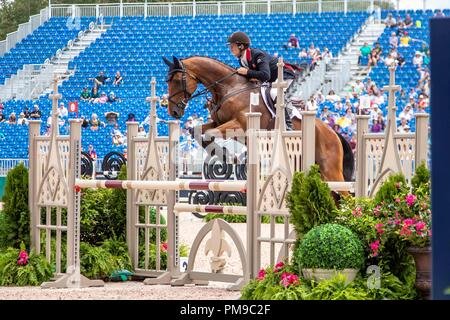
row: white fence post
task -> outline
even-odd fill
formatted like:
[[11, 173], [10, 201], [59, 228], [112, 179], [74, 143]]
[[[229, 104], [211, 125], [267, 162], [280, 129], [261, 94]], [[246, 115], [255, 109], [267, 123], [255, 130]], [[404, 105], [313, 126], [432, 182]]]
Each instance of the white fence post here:
[[344, 0], [344, 15], [346, 16], [348, 12], [348, 0]]
[[245, 17], [246, 11], [246, 2], [244, 1], [242, 1], [242, 15], [244, 15]]
[[169, 17], [173, 16], [172, 15], [172, 3], [169, 2], [168, 6], [169, 12]]
[[318, 0], [318, 14], [321, 15], [322, 11], [322, 0]]
[[221, 14], [221, 3], [220, 0], [217, 4], [218, 8], [218, 16], [222, 15]]
[[373, 13], [374, 9], [374, 0], [370, 0], [370, 8], [369, 6], [370, 13]]
[[[52, 14], [52, 11], [51, 0], [49, 0], [48, 13], [48, 18], [51, 18]], [[42, 21], [41, 19], [41, 23], [42, 25]]]
[[197, 17], [196, 16], [196, 1], [194, 0], [193, 3], [193, 18]]
[[267, 0], [267, 14], [270, 15], [271, 13], [271, 0]]
[[426, 4], [427, 0], [423, 0], [423, 11], [425, 11], [427, 7]]
[[147, 0], [146, 0], [144, 6], [144, 18], [147, 18], [147, 14], [148, 8]]
[[297, 15], [296, 14], [296, 0], [293, 0], [292, 2], [293, 10], [292, 8], [293, 16]]
[[121, 19], [123, 16], [123, 4], [122, 0], [120, 2], [119, 11], [121, 12], [119, 14]]
[[100, 17], [99, 16], [99, 6], [100, 5], [96, 4], [96, 18]]

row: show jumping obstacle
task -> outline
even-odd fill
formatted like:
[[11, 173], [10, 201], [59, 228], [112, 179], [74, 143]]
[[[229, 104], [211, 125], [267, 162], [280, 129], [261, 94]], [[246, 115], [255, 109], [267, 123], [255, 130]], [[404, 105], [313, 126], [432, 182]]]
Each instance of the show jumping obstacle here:
[[[238, 290], [249, 280], [256, 277], [259, 269], [267, 264], [273, 264], [289, 256], [290, 247], [295, 241], [295, 233], [289, 223], [285, 197], [290, 188], [294, 171], [306, 170], [314, 163], [315, 129], [315, 112], [302, 111], [302, 131], [285, 131], [283, 104], [286, 84], [282, 76], [283, 61], [280, 57], [278, 65], [280, 81], [274, 85], [278, 89], [276, 125], [273, 131], [259, 130], [260, 113], [247, 113], [248, 129], [246, 133], [248, 154], [247, 180], [223, 181], [176, 179], [180, 128], [178, 121], [169, 121], [169, 137], [158, 137], [156, 129], [156, 81], [152, 77], [151, 88], [151, 117], [149, 138], [137, 137], [138, 122], [127, 122], [128, 157], [127, 166], [128, 181], [83, 180], [80, 173], [81, 155], [81, 120], [70, 119], [70, 136], [59, 136], [57, 122], [58, 88], [55, 80], [54, 94], [48, 97], [53, 100], [52, 117], [52, 131], [50, 137], [39, 136], [40, 120], [30, 120], [30, 141], [29, 202], [31, 214], [31, 245], [39, 253], [44, 252], [50, 261], [55, 249], [56, 277], [55, 281], [43, 284], [43, 287], [82, 287], [103, 285], [102, 281], [88, 279], [80, 274], [80, 208], [81, 190], [85, 188], [118, 188], [127, 190], [127, 244], [135, 275], [148, 277], [143, 283], [180, 285], [216, 281], [233, 283], [230, 289]], [[368, 133], [368, 116], [357, 116], [357, 170], [355, 182], [328, 182], [332, 190], [354, 192], [356, 196], [372, 196], [383, 180], [392, 172], [403, 172], [409, 182], [416, 164], [427, 159], [428, 114], [416, 114], [416, 133], [404, 134], [396, 133], [395, 109], [395, 91], [399, 90], [394, 81], [394, 69], [391, 68], [390, 86], [384, 88], [389, 91], [389, 111], [386, 131], [382, 134]], [[178, 215], [184, 212], [207, 212], [229, 214], [243, 214], [247, 216], [246, 246], [231, 224], [221, 219], [214, 219], [203, 226], [190, 247], [189, 264], [186, 272], [181, 274], [179, 264], [179, 234], [190, 230], [180, 230]], [[247, 194], [247, 206], [193, 205], [178, 203], [177, 194], [180, 190], [241, 191]], [[242, 268], [242, 274], [227, 273], [226, 254], [231, 255], [233, 247], [228, 243], [231, 239], [239, 256]], [[210, 271], [195, 270], [201, 244], [210, 233], [205, 245], [205, 255], [209, 254]], [[167, 266], [163, 270], [161, 258], [161, 230], [167, 231]], [[66, 236], [67, 254], [67, 266], [62, 266], [61, 259], [64, 231]], [[261, 261], [261, 247], [270, 245], [270, 261]], [[262, 216], [270, 217], [269, 234], [262, 234]], [[276, 233], [276, 217], [282, 217], [282, 234]], [[155, 267], [150, 266], [150, 255], [155, 255]], [[155, 234], [155, 242], [151, 243], [150, 231]], [[167, 223], [162, 223], [161, 216], [164, 212]], [[52, 238], [56, 240], [56, 247], [52, 249]], [[153, 222], [150, 212], [155, 212]], [[62, 223], [66, 215], [67, 224]]]

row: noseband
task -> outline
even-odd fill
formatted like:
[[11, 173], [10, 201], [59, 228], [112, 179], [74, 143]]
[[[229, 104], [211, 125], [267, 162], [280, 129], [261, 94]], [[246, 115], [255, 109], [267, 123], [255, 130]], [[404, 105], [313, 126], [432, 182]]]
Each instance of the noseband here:
[[[195, 94], [188, 92], [187, 87], [187, 74], [196, 81], [201, 82], [199, 79], [187, 71], [184, 65], [180, 59], [179, 63], [182, 68], [173, 69], [168, 73], [166, 82], [170, 82], [172, 79], [175, 73], [182, 72], [182, 89], [172, 94], [168, 97], [168, 101], [172, 103], [183, 110], [185, 109], [189, 101], [199, 96], [207, 94], [208, 90], [220, 84], [220, 83], [237, 74], [237, 70], [205, 87], [204, 89], [199, 92]], [[172, 97], [173, 98], [183, 92], [183, 99], [179, 102], [173, 101]]]

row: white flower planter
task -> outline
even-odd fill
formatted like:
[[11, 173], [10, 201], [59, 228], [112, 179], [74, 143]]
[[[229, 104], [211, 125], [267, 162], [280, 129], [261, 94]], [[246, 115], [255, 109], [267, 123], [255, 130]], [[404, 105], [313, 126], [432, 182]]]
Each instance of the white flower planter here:
[[333, 277], [339, 273], [345, 276], [346, 280], [346, 284], [348, 284], [354, 280], [356, 276], [359, 271], [359, 269], [345, 269], [341, 270], [327, 269], [320, 269], [316, 268], [318, 269], [302, 269], [302, 272], [305, 279], [309, 280], [313, 280], [313, 279], [319, 282], [329, 279]]

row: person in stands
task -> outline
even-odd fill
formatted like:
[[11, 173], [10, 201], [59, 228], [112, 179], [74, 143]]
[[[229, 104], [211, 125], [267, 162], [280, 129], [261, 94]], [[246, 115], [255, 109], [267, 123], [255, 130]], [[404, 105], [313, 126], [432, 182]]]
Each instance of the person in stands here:
[[121, 75], [120, 71], [117, 71], [113, 82], [113, 85], [118, 86], [123, 83], [123, 77]]
[[80, 95], [80, 99], [83, 101], [89, 101], [91, 97], [87, 87], [84, 87], [83, 90]]
[[293, 32], [290, 36], [289, 40], [288, 41], [287, 46], [290, 48], [298, 48], [300, 47], [298, 38], [296, 37], [294, 33]]
[[104, 85], [105, 82], [111, 78], [105, 76], [103, 71], [101, 71], [97, 77], [93, 78], [89, 78], [90, 81], [91, 79], [94, 83], [94, 85], [99, 87], [100, 86]]

